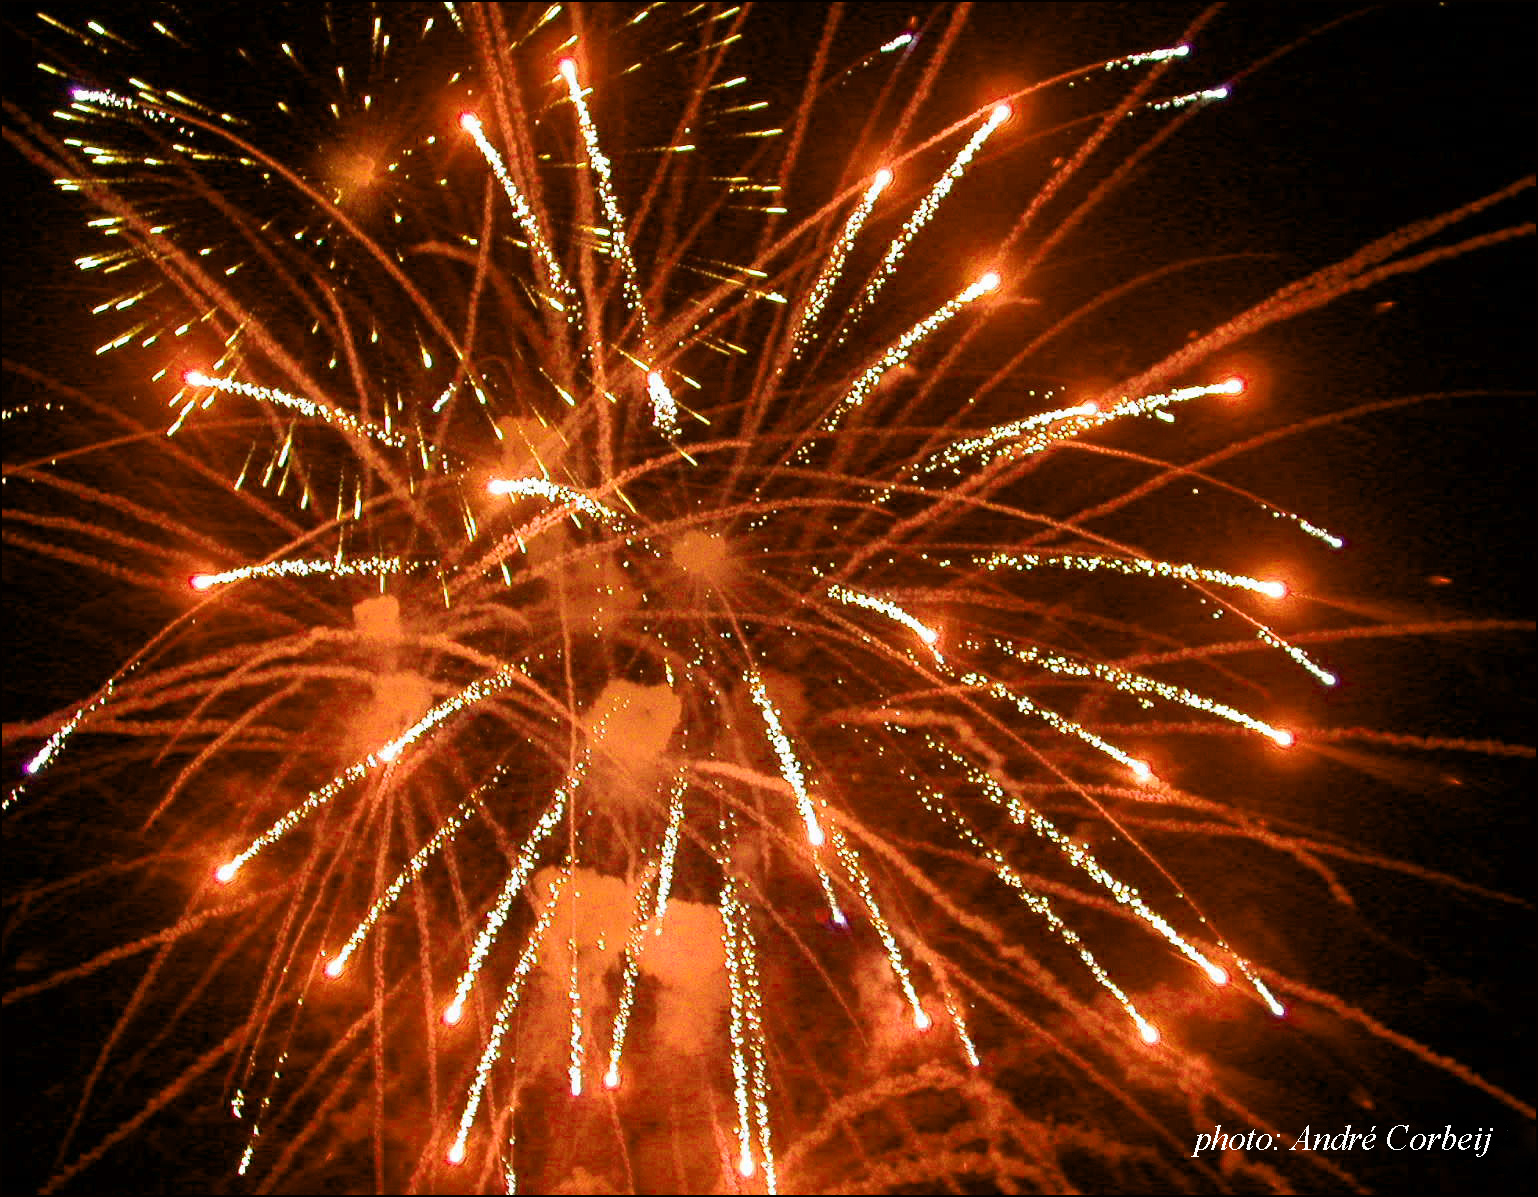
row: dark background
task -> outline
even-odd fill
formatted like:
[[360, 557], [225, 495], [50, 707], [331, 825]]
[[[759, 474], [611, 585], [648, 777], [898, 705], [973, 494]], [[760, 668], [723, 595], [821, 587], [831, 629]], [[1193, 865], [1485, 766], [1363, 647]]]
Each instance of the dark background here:
[[[1197, 115], [1027, 288], [1096, 289], [1165, 260], [1238, 253], [1254, 256], [1187, 276], [1077, 333], [1043, 380], [1070, 387], [1136, 370], [1142, 321], [1157, 315], [1202, 331], [1273, 289], [1406, 224], [1468, 202], [1533, 170], [1535, 7], [1525, 4], [1395, 5], [1362, 12], [1243, 79], [1230, 99]], [[1254, 338], [1235, 356], [1258, 365], [1255, 401], [1273, 425], [1401, 394], [1481, 392], [1373, 415], [1269, 446], [1242, 474], [1269, 498], [1345, 536], [1347, 551], [1299, 550], [1311, 588], [1379, 617], [1531, 619], [1533, 611], [1534, 260], [1530, 238], [1394, 279]], [[1249, 780], [1257, 807], [1271, 804], [1324, 834], [1522, 898], [1524, 905], [1478, 900], [1370, 869], [1350, 873], [1361, 907], [1347, 915], [1309, 894], [1293, 902], [1235, 884], [1230, 903], [1271, 928], [1270, 959], [1530, 1101], [1534, 1068], [1532, 763], [1458, 754], [1374, 752], [1347, 788], [1311, 789], [1306, 765]], [[1367, 1060], [1303, 1017], [1304, 1033], [1270, 1061], [1316, 1129], [1368, 1122], [1497, 1129], [1487, 1158], [1405, 1160], [1380, 1152], [1341, 1161], [1374, 1187], [1496, 1192], [1533, 1191], [1533, 1126], [1474, 1090], [1408, 1061]], [[1320, 724], [1531, 743], [1531, 634], [1334, 645], [1321, 652], [1344, 676], [1315, 714]], [[9, 148], [3, 306], [7, 407], [37, 395], [10, 367], [18, 363], [76, 385], [116, 386], [127, 402], [153, 402], [134, 379], [118, 379], [92, 353], [100, 332], [85, 314], [94, 284], [73, 270], [82, 213]], [[1030, 80], [1109, 55], [1169, 44], [1198, 10], [1187, 5], [993, 5], [976, 9], [932, 108], [950, 119]], [[114, 618], [108, 589], [9, 547], [4, 558], [7, 617], [5, 722], [36, 719], [88, 693], [142, 633], [134, 618]], [[110, 979], [6, 1007], [6, 1190], [27, 1191], [48, 1174], [59, 1123], [129, 981]], [[1219, 14], [1171, 86], [1210, 87], [1356, 9], [1327, 5], [1244, 5]], [[75, 1191], [193, 1191], [227, 1181], [220, 1149], [171, 1132], [172, 1114], [77, 1180]], [[42, 820], [22, 811], [5, 826], [6, 875], [30, 884], [78, 866], [56, 801]], [[6, 28], [6, 99], [33, 116], [58, 103], [52, 82], [34, 70], [33, 25]], [[811, 24], [765, 8], [752, 19], [758, 78], [808, 56]], [[867, 5], [847, 18], [847, 44], [874, 45], [914, 13], [932, 48], [945, 19], [930, 9]], [[117, 934], [109, 908], [79, 911], [82, 944]], [[1080, 111], [1054, 94], [1026, 108], [1045, 128]], [[1531, 191], [1468, 231], [1532, 219]], [[35, 455], [32, 424], [8, 424], [6, 460]], [[210, 36], [239, 25], [238, 8], [208, 16]], [[7, 936], [7, 968], [15, 969], [29, 943]], [[26, 747], [7, 742], [8, 785]], [[981, 221], [990, 199], [957, 194]], [[90, 822], [93, 793], [72, 814]]]

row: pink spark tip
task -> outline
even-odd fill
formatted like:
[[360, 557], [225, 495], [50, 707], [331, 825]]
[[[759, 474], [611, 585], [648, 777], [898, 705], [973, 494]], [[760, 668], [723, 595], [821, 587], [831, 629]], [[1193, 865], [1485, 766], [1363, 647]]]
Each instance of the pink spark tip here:
[[219, 867], [216, 871], [215, 875], [217, 880], [222, 884], [228, 884], [235, 876], [240, 866], [234, 861], [229, 861]]

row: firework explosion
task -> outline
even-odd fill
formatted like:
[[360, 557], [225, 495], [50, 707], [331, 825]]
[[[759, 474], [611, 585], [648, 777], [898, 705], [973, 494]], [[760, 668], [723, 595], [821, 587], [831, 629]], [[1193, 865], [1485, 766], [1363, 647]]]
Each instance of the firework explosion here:
[[[6, 466], [8, 543], [142, 597], [120, 617], [144, 634], [67, 709], [16, 727], [9, 819], [128, 787], [155, 852], [63, 881], [63, 892], [122, 893], [121, 868], [157, 906], [154, 927], [12, 988], [8, 1001], [148, 958], [93, 1055], [49, 1185], [65, 1185], [171, 1103], [220, 1094], [231, 1184], [489, 1191], [531, 1176], [547, 1188], [890, 1188], [967, 1175], [1047, 1189], [1069, 1186], [1079, 1134], [1119, 1180], [1188, 1168], [1187, 1184], [1221, 1183], [1181, 1146], [1202, 1120], [1272, 1125], [1179, 1034], [1194, 1009], [1268, 1028], [1298, 1003], [1358, 1024], [1528, 1118], [1521, 1099], [1282, 972], [1197, 867], [1216, 843], [1294, 859], [1344, 903], [1337, 848], [1250, 814], [1231, 782], [1352, 737], [1315, 723], [1340, 641], [1409, 634], [1403, 618], [1337, 621], [1270, 560], [1329, 558], [1341, 537], [1219, 468], [1282, 435], [1243, 425], [1258, 366], [1235, 347], [1332, 301], [1533, 231], [1508, 215], [1528, 179], [1388, 234], [1188, 331], [1191, 314], [1118, 362], [1068, 372], [1059, 348], [1172, 267], [1050, 294], [1076, 233], [1172, 140], [1231, 94], [1199, 69], [1203, 13], [1164, 43], [965, 97], [951, 81], [969, 33], [965, 8], [890, 27], [833, 12], [811, 28], [790, 90], [764, 75], [752, 12], [395, 7], [274, 14], [220, 46], [173, 12], [112, 23], [45, 16], [35, 31], [58, 102], [48, 123], [15, 112], [13, 143], [91, 210], [78, 266], [99, 290], [96, 355], [134, 383], [110, 404], [37, 376]], [[86, 1141], [107, 1088], [204, 1018], [214, 1027], [131, 1111]], [[1077, 1084], [1065, 1137], [1020, 1092], [1019, 1075]], [[1521, 756], [1503, 742], [1407, 737], [1425, 750]], [[1281, 1183], [1268, 1163], [1227, 1161], [1245, 1183]]]

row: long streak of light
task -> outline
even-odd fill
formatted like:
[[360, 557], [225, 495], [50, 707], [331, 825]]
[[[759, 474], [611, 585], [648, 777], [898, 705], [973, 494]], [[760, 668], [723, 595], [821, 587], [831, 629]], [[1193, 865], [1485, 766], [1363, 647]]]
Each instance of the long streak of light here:
[[892, 275], [919, 231], [932, 220], [938, 209], [989, 137], [1012, 114], [1009, 104], [1000, 103], [996, 105], [906, 220], [902, 229], [889, 245], [881, 263], [851, 308], [851, 318], [856, 319], [870, 306]]

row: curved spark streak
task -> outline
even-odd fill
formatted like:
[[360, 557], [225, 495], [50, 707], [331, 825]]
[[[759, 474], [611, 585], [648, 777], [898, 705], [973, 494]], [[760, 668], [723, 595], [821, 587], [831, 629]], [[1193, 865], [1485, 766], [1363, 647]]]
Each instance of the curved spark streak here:
[[896, 269], [915, 237], [933, 218], [941, 205], [989, 137], [1012, 114], [1009, 104], [1001, 103], [994, 106], [989, 115], [959, 152], [948, 167], [908, 217], [900, 233], [889, 245], [881, 263], [851, 308], [851, 319], [857, 319], [872, 304]]

